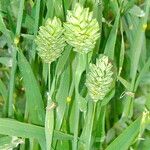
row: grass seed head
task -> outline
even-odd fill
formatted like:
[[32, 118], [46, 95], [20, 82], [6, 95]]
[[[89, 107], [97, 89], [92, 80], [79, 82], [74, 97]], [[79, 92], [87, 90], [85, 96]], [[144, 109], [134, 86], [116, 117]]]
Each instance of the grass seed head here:
[[99, 25], [96, 19], [93, 19], [93, 12], [91, 12], [90, 13], [89, 8], [84, 8], [78, 3], [77, 3], [72, 11], [67, 10], [67, 19], [66, 17], [67, 22], [65, 24], [64, 22], [65, 33], [64, 31], [65, 38], [68, 44], [70, 44], [73, 48], [74, 46], [74, 51], [76, 51], [80, 53], [87, 53], [92, 50], [95, 46], [96, 41], [99, 37], [100, 36], [99, 29]]
[[89, 73], [87, 74], [86, 85], [88, 89], [89, 93], [89, 94], [94, 101], [102, 100], [110, 90], [110, 88], [113, 82], [113, 72], [112, 70], [113, 66], [112, 65], [109, 61], [108, 57], [103, 55], [98, 59], [96, 60], [96, 64], [90, 64]]
[[62, 24], [59, 18], [55, 17], [54, 18], [53, 20], [49, 19], [46, 22], [44, 26], [41, 26], [37, 36], [35, 40], [35, 41], [37, 45], [37, 50], [39, 55], [45, 63], [50, 63], [56, 60], [60, 56], [63, 51], [66, 44], [65, 42], [64, 35], [63, 37], [64, 30], [62, 26]]

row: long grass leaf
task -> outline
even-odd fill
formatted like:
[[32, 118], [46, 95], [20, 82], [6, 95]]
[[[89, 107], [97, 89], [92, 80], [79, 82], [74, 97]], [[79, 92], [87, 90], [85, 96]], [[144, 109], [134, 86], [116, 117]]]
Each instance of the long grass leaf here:
[[26, 91], [25, 91], [27, 103], [27, 105], [29, 109], [29, 120], [33, 123], [43, 125], [44, 123], [44, 119], [45, 115], [44, 106], [41, 94], [39, 88], [39, 86], [34, 75], [30, 65], [26, 59], [20, 51], [18, 54], [18, 63], [21, 74], [23, 78], [23, 80], [24, 86]]
[[124, 130], [121, 135], [120, 135], [105, 149], [108, 150], [114, 150], [118, 149], [123, 150], [127, 150], [132, 143], [138, 135], [140, 130], [141, 118], [140, 116], [138, 119], [134, 121], [131, 125]]
[[109, 36], [105, 47], [104, 54], [108, 56], [112, 59], [114, 59], [114, 54], [115, 46], [117, 35], [118, 28], [120, 15], [119, 12], [116, 17], [114, 25], [111, 31]]

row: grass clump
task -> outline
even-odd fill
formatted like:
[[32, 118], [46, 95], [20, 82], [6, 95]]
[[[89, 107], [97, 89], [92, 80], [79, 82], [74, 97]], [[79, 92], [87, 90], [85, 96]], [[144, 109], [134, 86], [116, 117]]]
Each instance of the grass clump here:
[[64, 0], [51, 1], [29, 0], [1, 0], [0, 3], [0, 149], [39, 150], [92, 150], [96, 149], [117, 150], [125, 150], [129, 149], [140, 150], [148, 150], [150, 145], [150, 89], [150, 84], [149, 80], [150, 74], [150, 35], [149, 23], [150, 21], [150, 1], [130, 0], [109, 1], [103, 0], [96, 1], [92, 0], [87, 1], [83, 0], [76, 1]]

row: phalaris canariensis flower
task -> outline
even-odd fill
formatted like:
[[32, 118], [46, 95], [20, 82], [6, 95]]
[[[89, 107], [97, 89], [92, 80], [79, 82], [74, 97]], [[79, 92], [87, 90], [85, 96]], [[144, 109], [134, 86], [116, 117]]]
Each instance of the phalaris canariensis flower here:
[[99, 25], [96, 19], [93, 19], [93, 12], [91, 12], [90, 13], [89, 8], [84, 8], [78, 3], [77, 3], [72, 11], [67, 10], [67, 16], [66, 20], [67, 20], [64, 24], [65, 31], [64, 33], [66, 41], [69, 44], [74, 48], [73, 50], [78, 52], [81, 53], [87, 53], [92, 50], [95, 46], [96, 41], [100, 35], [99, 30]]
[[63, 34], [64, 33], [64, 29], [63, 29], [61, 21], [56, 17], [53, 18], [55, 19], [48, 19], [45, 24], [45, 25], [40, 27], [40, 29], [38, 33], [38, 35], [35, 40], [35, 41], [37, 45], [37, 50], [39, 55], [45, 63], [50, 63], [54, 61], [60, 56], [63, 51], [66, 44], [65, 41]]
[[88, 89], [89, 93], [89, 94], [94, 101], [102, 100], [110, 90], [111, 84], [112, 86], [113, 78], [113, 73], [112, 69], [113, 67], [107, 56], [101, 56], [100, 58], [96, 60], [96, 64], [90, 64], [89, 73], [87, 74], [86, 85]]

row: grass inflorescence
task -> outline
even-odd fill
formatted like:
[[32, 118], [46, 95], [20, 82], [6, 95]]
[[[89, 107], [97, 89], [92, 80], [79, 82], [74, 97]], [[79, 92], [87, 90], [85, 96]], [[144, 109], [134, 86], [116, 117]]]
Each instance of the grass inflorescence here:
[[0, 3], [0, 150], [14, 149], [25, 150], [125, 150], [129, 149], [140, 150], [148, 150], [150, 146], [150, 78], [150, 30], [149, 26], [150, 20], [150, 0], [109, 0], [42, 0], [1, 0]]

